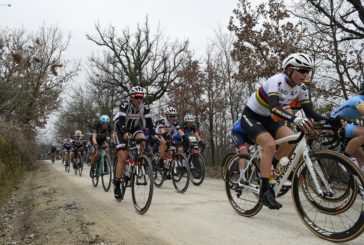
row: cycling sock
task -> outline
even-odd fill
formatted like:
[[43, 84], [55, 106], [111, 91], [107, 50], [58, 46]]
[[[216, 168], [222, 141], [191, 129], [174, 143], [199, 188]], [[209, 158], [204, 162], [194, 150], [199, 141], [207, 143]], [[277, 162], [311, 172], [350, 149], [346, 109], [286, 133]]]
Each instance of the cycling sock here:
[[262, 177], [262, 179], [261, 192], [263, 192], [269, 189], [269, 178], [266, 178]]
[[344, 155], [350, 158], [353, 157], [352, 154], [348, 153], [345, 151], [344, 150]]

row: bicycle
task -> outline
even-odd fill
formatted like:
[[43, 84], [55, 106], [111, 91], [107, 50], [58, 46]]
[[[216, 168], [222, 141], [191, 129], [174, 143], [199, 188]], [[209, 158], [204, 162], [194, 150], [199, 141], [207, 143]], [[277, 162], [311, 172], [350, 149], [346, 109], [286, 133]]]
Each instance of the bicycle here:
[[83, 170], [83, 160], [82, 155], [80, 150], [78, 150], [75, 152], [75, 156], [73, 158], [73, 166], [75, 174], [76, 175], [78, 174], [81, 178]]
[[[132, 197], [133, 203], [137, 213], [142, 214], [146, 213], [151, 205], [153, 194], [153, 184], [154, 180], [153, 175], [153, 170], [151, 162], [149, 158], [141, 152], [141, 142], [146, 141], [145, 139], [132, 139], [127, 142], [126, 148], [128, 151], [128, 157], [125, 164], [124, 176], [120, 184], [120, 188], [122, 193], [122, 198], [117, 200], [119, 201], [123, 200], [127, 187], [131, 187]], [[114, 166], [114, 177], [116, 169], [117, 157], [115, 157]]]
[[190, 168], [188, 162], [188, 160], [184, 154], [179, 152], [183, 151], [183, 147], [178, 145], [176, 142], [170, 141], [167, 144], [169, 145], [168, 150], [168, 154], [167, 159], [163, 161], [158, 153], [153, 154], [152, 161], [155, 180], [154, 182], [157, 187], [161, 187], [166, 179], [171, 179], [174, 187], [177, 192], [182, 194], [187, 191], [191, 177], [190, 172]]
[[205, 175], [205, 162], [202, 155], [202, 150], [199, 145], [196, 137], [192, 135], [188, 136], [190, 144], [189, 147], [186, 152], [187, 153], [187, 157], [190, 169], [191, 178], [190, 178], [192, 183], [196, 186], [197, 186], [201, 185], [204, 179]]
[[91, 166], [90, 171], [90, 176], [92, 180], [93, 187], [97, 187], [99, 180], [100, 175], [101, 177], [102, 183], [104, 191], [108, 192], [111, 186], [112, 176], [112, 171], [110, 158], [106, 151], [106, 150], [109, 146], [108, 142], [106, 141], [101, 145], [99, 154], [97, 160], [96, 168], [94, 170]]
[[[323, 239], [335, 242], [343, 242], [351, 240], [360, 235], [364, 230], [364, 177], [346, 156], [330, 150], [322, 150], [311, 152], [304, 137], [303, 132], [277, 140], [275, 144], [280, 144], [286, 142], [297, 144], [286, 168], [282, 175], [278, 177], [277, 182], [273, 189], [277, 197], [282, 188], [284, 183], [292, 173], [292, 197], [294, 206], [301, 220], [311, 232]], [[225, 177], [225, 188], [229, 202], [235, 211], [242, 216], [249, 217], [256, 215], [261, 209], [263, 205], [259, 199], [261, 179], [259, 168], [259, 156], [261, 153], [261, 149], [258, 145], [258, 150], [251, 154], [239, 154], [239, 157], [246, 159], [245, 175], [246, 179], [246, 184], [238, 184], [239, 174], [239, 170], [236, 161], [230, 161], [227, 165]], [[337, 211], [333, 208], [327, 208], [329, 204], [338, 207]]]
[[65, 172], [69, 173], [70, 171], [70, 155], [69, 157], [70, 152], [67, 152], [67, 153], [64, 158], [64, 162], [65, 166], [64, 164], [65, 168]]

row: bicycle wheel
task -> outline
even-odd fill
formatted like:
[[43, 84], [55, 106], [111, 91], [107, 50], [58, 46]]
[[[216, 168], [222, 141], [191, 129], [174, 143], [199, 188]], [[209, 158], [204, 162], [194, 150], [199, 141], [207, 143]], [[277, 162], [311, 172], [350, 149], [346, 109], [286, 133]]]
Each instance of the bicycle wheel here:
[[[311, 190], [309, 178], [323, 178], [318, 176], [320, 173], [315, 171], [315, 176], [309, 177], [310, 173], [304, 161], [302, 161], [297, 167], [294, 174], [292, 186], [292, 194], [293, 200], [296, 210], [304, 224], [315, 234], [321, 238], [327, 240], [334, 242], [344, 242], [349, 241], [360, 235], [364, 230], [364, 217], [363, 213], [364, 207], [364, 177], [348, 158], [336, 152], [328, 150], [323, 150], [315, 153], [312, 160], [322, 162], [326, 161], [330, 162], [330, 168], [335, 169], [330, 174], [327, 182], [333, 195], [328, 197], [322, 195], [319, 197], [314, 196], [315, 191]], [[327, 209], [335, 207], [339, 207], [338, 213], [330, 212], [324, 212], [323, 207]], [[349, 199], [346, 198], [342, 199], [349, 188], [352, 193], [348, 195]], [[319, 182], [320, 187], [324, 194], [326, 191], [324, 185]], [[343, 209], [339, 208], [343, 205], [347, 206]], [[354, 180], [354, 185], [351, 180]]]
[[82, 157], [81, 159], [80, 157], [80, 161], [78, 169], [78, 173], [81, 178], [82, 175], [84, 162]]
[[314, 206], [324, 213], [333, 214], [339, 214], [344, 212], [351, 207], [352, 203], [355, 201], [358, 191], [358, 187], [352, 175], [336, 175], [342, 171], [346, 171], [345, 166], [337, 162], [336, 158], [332, 159], [325, 156], [325, 154], [315, 153], [312, 158], [311, 157], [317, 175], [320, 186], [324, 187], [323, 191], [323, 195], [320, 194], [309, 171], [306, 171], [305, 181], [302, 181], [302, 187], [307, 198], [311, 203]]
[[134, 169], [132, 174], [131, 183], [132, 197], [135, 209], [140, 214], [144, 214], [149, 208], [152, 200], [153, 194], [154, 179], [153, 178], [153, 170], [152, 165], [148, 157], [144, 155], [140, 155], [137, 160], [137, 165]]
[[244, 158], [247, 164], [250, 160], [250, 155], [237, 155], [232, 156], [228, 162], [226, 162], [225, 184], [225, 188], [228, 199], [230, 203], [233, 208], [238, 214], [246, 217], [250, 217], [255, 215], [262, 209], [263, 205], [259, 200], [259, 193], [261, 182], [261, 178], [259, 166], [254, 159], [249, 165], [245, 171], [245, 175], [248, 185], [239, 185], [238, 181], [240, 176], [239, 163], [239, 159]]
[[154, 175], [153, 174], [154, 180], [154, 182], [155, 186], [160, 188], [163, 184], [164, 180], [163, 167], [164, 169], [163, 162], [161, 165], [160, 160], [161, 159], [159, 155], [154, 155], [152, 162], [153, 171]]
[[65, 170], [68, 174], [70, 171], [70, 162], [67, 158], [67, 160], [65, 160]]
[[221, 174], [224, 181], [225, 181], [225, 176], [227, 163], [230, 159], [232, 157], [236, 155], [236, 152], [230, 152], [226, 154], [222, 162], [221, 167]]
[[111, 163], [110, 159], [108, 155], [105, 155], [104, 158], [104, 163], [103, 172], [101, 176], [102, 184], [105, 192], [108, 192], [110, 188], [112, 180], [112, 172]]
[[[94, 175], [92, 168], [91, 166], [90, 168], [90, 175], [92, 182], [93, 186], [96, 187], [97, 187], [99, 181], [99, 177], [98, 174]], [[98, 165], [97, 163], [97, 167], [98, 169]]]
[[201, 154], [191, 154], [189, 158], [189, 162], [191, 177], [191, 182], [196, 186], [197, 186], [201, 185], [204, 179], [205, 175], [205, 163], [203, 158]]
[[190, 170], [189, 166], [188, 161], [184, 155], [185, 154], [177, 153], [174, 157], [172, 161], [171, 170], [171, 176], [173, 184], [177, 192], [182, 193], [186, 192], [188, 188], [190, 180]]

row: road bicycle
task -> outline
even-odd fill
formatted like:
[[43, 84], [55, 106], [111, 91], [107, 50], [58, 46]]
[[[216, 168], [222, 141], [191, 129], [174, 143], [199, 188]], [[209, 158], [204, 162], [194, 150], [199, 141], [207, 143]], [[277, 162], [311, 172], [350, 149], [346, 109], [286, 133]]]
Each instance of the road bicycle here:
[[74, 150], [74, 155], [72, 160], [74, 172], [76, 176], [77, 174], [81, 177], [82, 175], [84, 162], [83, 164], [83, 158], [81, 152], [81, 150], [76, 150], [75, 152]]
[[204, 179], [205, 175], [205, 163], [204, 159], [202, 155], [202, 150], [199, 145], [196, 137], [192, 135], [190, 135], [189, 137], [188, 135], [189, 143], [189, 147], [186, 152], [187, 157], [190, 169], [191, 182], [196, 186], [197, 186], [201, 185]]
[[[346, 156], [331, 150], [325, 150], [311, 151], [302, 132], [275, 141], [277, 145], [286, 142], [297, 144], [282, 175], [277, 178], [277, 182], [273, 189], [276, 197], [284, 187], [285, 181], [291, 176], [292, 183], [291, 192], [293, 203], [298, 214], [303, 223], [315, 234], [323, 239], [335, 242], [343, 242], [351, 240], [360, 235], [364, 229], [364, 179], [358, 168]], [[232, 159], [226, 164], [225, 183], [225, 188], [228, 199], [232, 207], [238, 214], [248, 217], [256, 215], [261, 209], [263, 205], [259, 198], [261, 179], [259, 167], [259, 161], [262, 149], [258, 145], [258, 150], [250, 154], [239, 154], [239, 157], [246, 161], [245, 174], [246, 183], [242, 184], [238, 182], [239, 178], [239, 168], [238, 161]]]
[[[126, 148], [128, 151], [128, 157], [125, 163], [125, 167], [124, 174], [123, 178], [120, 184], [120, 188], [122, 193], [122, 197], [118, 201], [122, 200], [125, 194], [127, 187], [131, 187], [131, 191], [133, 203], [137, 213], [142, 214], [146, 213], [150, 206], [152, 201], [153, 193], [153, 184], [154, 180], [153, 175], [153, 170], [152, 166], [151, 161], [148, 157], [142, 153], [141, 149], [141, 145], [143, 141], [147, 141], [144, 139], [132, 139], [127, 142]], [[115, 175], [117, 158], [115, 158], [114, 165], [114, 177]]]
[[105, 192], [108, 192], [110, 188], [112, 180], [112, 175], [113, 171], [112, 170], [110, 158], [108, 154], [107, 153], [106, 149], [108, 149], [109, 145], [107, 141], [106, 141], [101, 145], [100, 150], [99, 155], [98, 155], [96, 168], [90, 168], [90, 176], [92, 180], [93, 187], [97, 187], [99, 180], [100, 176], [101, 177], [103, 188]]

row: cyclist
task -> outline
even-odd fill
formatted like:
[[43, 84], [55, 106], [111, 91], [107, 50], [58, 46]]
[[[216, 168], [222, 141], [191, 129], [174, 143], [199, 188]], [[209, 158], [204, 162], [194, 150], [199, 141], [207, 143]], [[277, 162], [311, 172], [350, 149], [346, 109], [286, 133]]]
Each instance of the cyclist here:
[[77, 160], [78, 151], [79, 152], [83, 153], [82, 152], [85, 146], [85, 140], [82, 135], [82, 131], [80, 130], [76, 130], [73, 139], [73, 150], [71, 153], [71, 160], [73, 164], [73, 168], [75, 168], [77, 163], [78, 165], [80, 160], [78, 162], [74, 162], [76, 157]]
[[331, 116], [332, 119], [339, 119], [340, 124], [335, 125], [338, 126], [343, 126], [344, 130], [345, 136], [347, 143], [344, 153], [347, 156], [352, 159], [354, 163], [358, 163], [358, 168], [359, 166], [364, 173], [364, 152], [361, 146], [364, 145], [364, 128], [352, 122], [355, 120], [364, 117], [364, 81], [360, 85], [360, 89], [358, 95], [354, 96], [342, 103], [336, 108], [332, 111]]
[[176, 128], [178, 124], [177, 125], [176, 120], [177, 111], [176, 109], [172, 107], [168, 107], [164, 112], [165, 117], [157, 121], [156, 125], [156, 132], [160, 137], [159, 136], [160, 142], [160, 148], [159, 150], [161, 158], [161, 161], [166, 160], [167, 156], [166, 152], [167, 150], [167, 141], [171, 139]]
[[56, 154], [57, 148], [56, 146], [52, 145], [50, 151], [49, 155], [50, 155], [52, 163], [55, 161]]
[[[73, 145], [73, 141], [71, 137], [71, 134], [67, 133], [69, 134], [66, 134], [66, 139], [64, 139], [62, 148], [63, 156], [63, 161], [66, 158], [70, 159], [70, 154], [72, 150]], [[64, 165], [66, 166], [66, 161], [64, 161]]]
[[116, 123], [117, 143], [117, 160], [118, 158], [115, 174], [115, 181], [114, 196], [117, 200], [121, 200], [123, 198], [121, 193], [120, 184], [122, 181], [125, 166], [125, 162], [128, 156], [128, 152], [126, 146], [129, 140], [133, 138], [136, 139], [145, 139], [144, 135], [143, 130], [146, 126], [151, 132], [153, 136], [155, 133], [149, 106], [143, 102], [145, 94], [145, 89], [139, 86], [131, 88], [129, 92], [130, 97], [129, 100], [125, 101], [120, 105], [120, 110], [113, 120], [117, 122]]
[[204, 150], [205, 146], [205, 144], [201, 138], [200, 133], [194, 124], [195, 120], [195, 116], [191, 114], [186, 114], [184, 118], [184, 122], [181, 126], [177, 126], [177, 127], [173, 134], [173, 139], [178, 143], [182, 143], [184, 147], [185, 150], [187, 150], [189, 146], [189, 140], [188, 136], [192, 135], [195, 136], [202, 151]]
[[[312, 58], [306, 54], [300, 53], [295, 53], [288, 56], [282, 63], [283, 72], [275, 75], [266, 80], [258, 89], [258, 90], [249, 97], [241, 119], [242, 127], [248, 136], [263, 148], [260, 165], [262, 181], [259, 197], [263, 204], [271, 209], [278, 209], [282, 207], [280, 203], [276, 201], [273, 189], [269, 184], [269, 179], [271, 172], [271, 166], [277, 164], [281, 158], [292, 152], [294, 146], [283, 142], [276, 152], [276, 145], [274, 139], [285, 137], [293, 134], [292, 130], [281, 122], [275, 121], [271, 116], [273, 115], [283, 120], [291, 122], [305, 132], [313, 131], [314, 121], [326, 120], [327, 119], [315, 112], [309, 98], [307, 89], [303, 83], [314, 66], [314, 62]], [[282, 109], [296, 98], [301, 102], [303, 109], [308, 118], [301, 116], [295, 116], [284, 109]]]
[[[99, 154], [99, 149], [107, 139], [108, 135], [110, 135], [111, 143], [115, 143], [115, 136], [113, 127], [110, 124], [110, 119], [108, 115], [101, 115], [98, 120], [95, 121], [92, 132], [93, 132], [91, 136], [91, 142], [93, 147], [91, 149], [91, 167], [92, 171], [90, 171], [90, 174], [92, 174], [96, 175], [96, 167], [97, 161]], [[106, 173], [111, 170], [105, 168], [104, 171]], [[89, 176], [92, 177], [94, 176]]]

